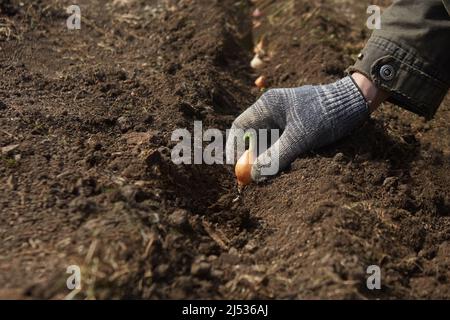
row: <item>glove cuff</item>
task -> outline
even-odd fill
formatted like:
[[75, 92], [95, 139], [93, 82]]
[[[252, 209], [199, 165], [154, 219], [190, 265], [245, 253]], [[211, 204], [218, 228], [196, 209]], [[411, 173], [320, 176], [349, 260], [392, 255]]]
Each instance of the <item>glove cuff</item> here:
[[333, 129], [334, 135], [333, 140], [339, 139], [347, 134], [356, 127], [363, 123], [369, 117], [369, 107], [365, 98], [362, 94], [359, 88], [351, 78], [352, 77], [348, 76], [329, 85], [318, 86], [317, 91], [321, 102], [325, 112], [325, 116]]

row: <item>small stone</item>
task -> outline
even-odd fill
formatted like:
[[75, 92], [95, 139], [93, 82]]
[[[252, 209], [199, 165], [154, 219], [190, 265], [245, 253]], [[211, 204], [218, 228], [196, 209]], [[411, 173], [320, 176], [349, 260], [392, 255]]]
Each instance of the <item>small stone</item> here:
[[169, 217], [169, 223], [175, 227], [184, 229], [188, 227], [189, 226], [188, 215], [188, 211], [183, 209], [176, 209]]
[[338, 153], [334, 156], [333, 160], [338, 163], [341, 163], [345, 161], [345, 157], [343, 153]]
[[132, 126], [132, 121], [128, 118], [130, 117], [122, 116], [117, 119], [117, 123], [121, 131], [124, 132], [128, 131]]

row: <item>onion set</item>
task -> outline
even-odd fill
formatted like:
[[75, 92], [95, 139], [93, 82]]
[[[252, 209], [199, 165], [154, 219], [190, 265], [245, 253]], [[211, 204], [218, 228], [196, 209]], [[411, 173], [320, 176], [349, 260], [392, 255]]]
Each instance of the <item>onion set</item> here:
[[244, 142], [248, 139], [249, 143], [249, 149], [244, 152], [237, 162], [235, 166], [235, 175], [236, 175], [239, 187], [245, 186], [251, 183], [252, 181], [251, 173], [252, 167], [256, 159], [255, 154], [255, 142], [249, 133], [244, 135]]

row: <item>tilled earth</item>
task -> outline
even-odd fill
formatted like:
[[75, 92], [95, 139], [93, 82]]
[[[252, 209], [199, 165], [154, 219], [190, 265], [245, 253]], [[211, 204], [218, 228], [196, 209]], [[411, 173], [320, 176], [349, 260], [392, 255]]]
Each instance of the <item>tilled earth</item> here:
[[[295, 0], [272, 1], [142, 0], [80, 0], [82, 30], [68, 30], [66, 25], [68, 1], [45, 0], [22, 2], [10, 0], [0, 2], [0, 189], [0, 298], [230, 298], [450, 298], [450, 139], [450, 96], [445, 100], [434, 120], [429, 122], [389, 104], [381, 107], [364, 126], [337, 144], [299, 157], [286, 172], [267, 182], [246, 188], [238, 201], [232, 167], [221, 165], [174, 165], [170, 159], [173, 129], [193, 127], [194, 120], [202, 120], [204, 128], [228, 129], [233, 119], [261, 94], [252, 83], [259, 74], [249, 69], [253, 46], [263, 37], [268, 58], [262, 70], [272, 88], [324, 83], [340, 78], [358, 53], [370, 33], [365, 27], [367, 2], [352, 0], [317, 1]], [[73, 293], [66, 288], [67, 266], [80, 265], [83, 289]], [[367, 266], [380, 265], [382, 290], [371, 291], [366, 288]], [[263, 13], [262, 17], [251, 20], [255, 4]], [[377, 1], [384, 7], [390, 1]]]

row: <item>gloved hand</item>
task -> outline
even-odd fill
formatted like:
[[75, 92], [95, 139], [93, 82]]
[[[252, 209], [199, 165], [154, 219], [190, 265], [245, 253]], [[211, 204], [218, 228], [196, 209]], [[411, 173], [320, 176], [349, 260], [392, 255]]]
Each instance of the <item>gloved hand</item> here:
[[[267, 177], [262, 175], [261, 168], [269, 163], [273, 148], [278, 148], [279, 160], [279, 170], [284, 169], [302, 153], [321, 147], [336, 141], [348, 134], [367, 119], [369, 114], [368, 104], [352, 77], [348, 76], [332, 84], [315, 86], [308, 85], [296, 88], [282, 89], [271, 89], [264, 93], [258, 101], [245, 111], [233, 122], [231, 130], [240, 129], [246, 130], [251, 129], [280, 129], [283, 133], [277, 141], [257, 158], [252, 167], [251, 175], [254, 181], [260, 181]], [[230, 135], [227, 140], [226, 147], [227, 164], [234, 155], [236, 141]]]

